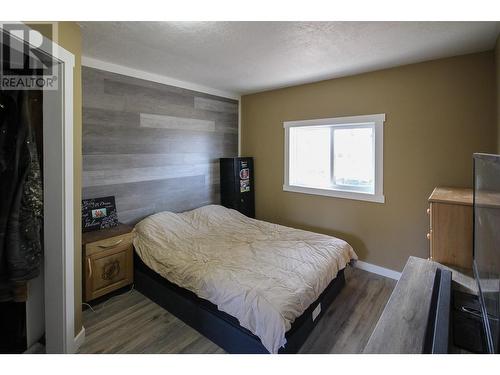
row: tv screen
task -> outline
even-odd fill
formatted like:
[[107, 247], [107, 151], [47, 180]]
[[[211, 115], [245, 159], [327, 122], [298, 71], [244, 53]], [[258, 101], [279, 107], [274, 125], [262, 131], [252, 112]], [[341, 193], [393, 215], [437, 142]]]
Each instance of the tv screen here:
[[481, 307], [481, 312], [489, 353], [499, 353], [499, 326], [500, 298], [500, 155], [474, 154], [474, 260], [473, 265], [475, 278], [477, 282]]

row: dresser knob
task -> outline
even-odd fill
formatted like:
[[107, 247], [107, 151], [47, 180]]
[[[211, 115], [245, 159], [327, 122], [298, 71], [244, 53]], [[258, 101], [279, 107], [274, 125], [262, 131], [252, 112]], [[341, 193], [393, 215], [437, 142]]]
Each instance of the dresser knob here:
[[432, 234], [428, 233], [427, 232], [426, 237], [429, 241], [431, 239], [431, 235]]
[[429, 209], [428, 207], [426, 211], [429, 216], [430, 214], [430, 207]]

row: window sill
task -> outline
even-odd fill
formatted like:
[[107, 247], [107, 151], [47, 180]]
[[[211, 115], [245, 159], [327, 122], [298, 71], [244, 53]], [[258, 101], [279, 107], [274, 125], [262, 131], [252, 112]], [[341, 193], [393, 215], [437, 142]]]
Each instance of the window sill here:
[[337, 198], [357, 200], [364, 201], [380, 203], [385, 203], [385, 197], [382, 195], [378, 195], [366, 193], [359, 192], [345, 191], [325, 189], [305, 187], [301, 186], [297, 186], [283, 185], [283, 191], [325, 196], [333, 197]]

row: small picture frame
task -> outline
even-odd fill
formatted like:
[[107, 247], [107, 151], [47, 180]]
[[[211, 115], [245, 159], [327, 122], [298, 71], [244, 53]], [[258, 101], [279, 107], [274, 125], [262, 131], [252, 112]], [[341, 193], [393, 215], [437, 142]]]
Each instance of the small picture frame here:
[[82, 200], [82, 231], [85, 232], [109, 228], [113, 227], [118, 225], [118, 220], [115, 201], [115, 196], [109, 196], [105, 197], [86, 199]]

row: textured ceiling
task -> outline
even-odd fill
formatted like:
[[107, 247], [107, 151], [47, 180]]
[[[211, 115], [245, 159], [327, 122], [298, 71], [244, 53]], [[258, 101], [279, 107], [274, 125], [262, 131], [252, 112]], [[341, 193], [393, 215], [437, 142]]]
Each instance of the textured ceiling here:
[[493, 48], [499, 30], [498, 23], [490, 22], [82, 22], [83, 50], [85, 56], [208, 87], [238, 94], [243, 94], [321, 80], [439, 58], [488, 50]]

